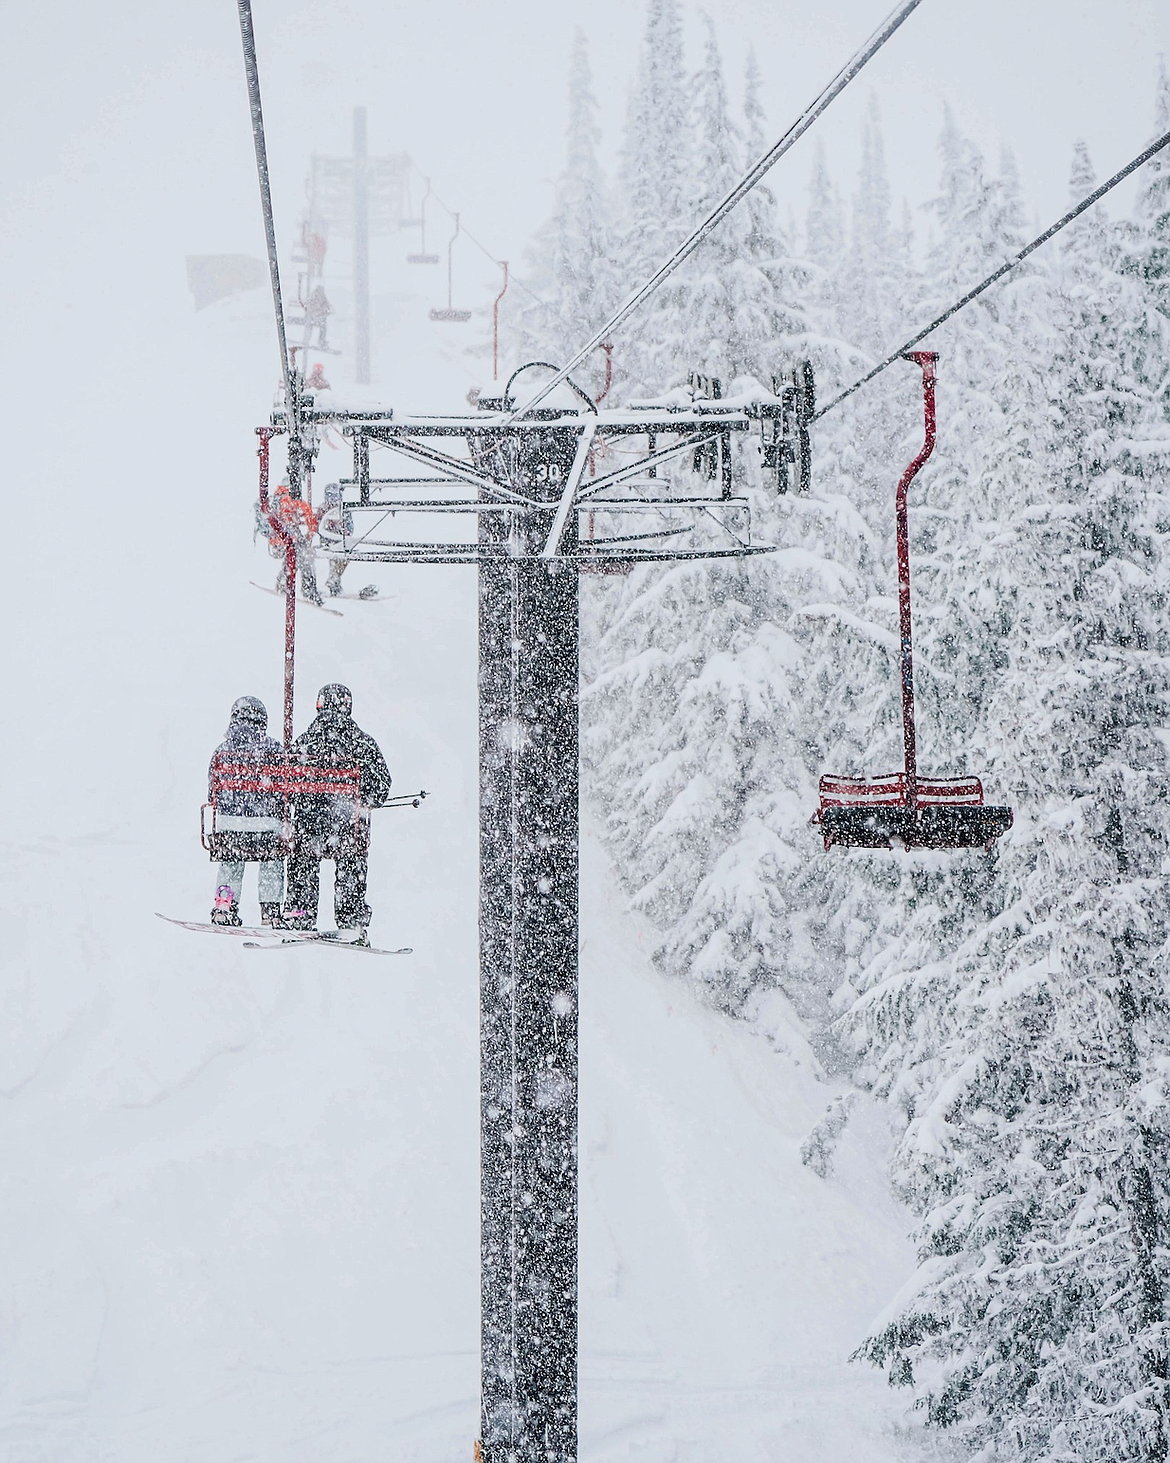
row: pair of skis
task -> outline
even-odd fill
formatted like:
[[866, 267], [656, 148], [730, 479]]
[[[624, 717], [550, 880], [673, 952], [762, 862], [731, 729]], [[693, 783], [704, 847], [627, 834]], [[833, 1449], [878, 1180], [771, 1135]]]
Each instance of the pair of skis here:
[[157, 917], [180, 927], [197, 932], [236, 936], [244, 938], [244, 948], [259, 950], [274, 950], [313, 946], [360, 952], [373, 955], [402, 955], [412, 953], [411, 947], [389, 950], [371, 946], [362, 939], [347, 938], [348, 933], [274, 929], [268, 926], [259, 927], [231, 926], [175, 919], [160, 913]]
[[[307, 599], [298, 593], [298, 603], [338, 617], [344, 617], [343, 612], [333, 607], [334, 601], [373, 603], [391, 599], [393, 595], [368, 594], [363, 591], [357, 593], [343, 592], [319, 604], [315, 601]], [[263, 592], [283, 599], [285, 595], [283, 590], [277, 590], [260, 584], [255, 581], [249, 581], [252, 585]]]

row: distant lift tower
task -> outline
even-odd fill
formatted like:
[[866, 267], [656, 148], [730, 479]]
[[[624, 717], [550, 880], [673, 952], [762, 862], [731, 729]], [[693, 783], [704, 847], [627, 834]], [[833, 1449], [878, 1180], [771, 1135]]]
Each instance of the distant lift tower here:
[[408, 206], [411, 163], [406, 153], [376, 158], [368, 157], [366, 107], [353, 108], [353, 150], [351, 158], [313, 157], [309, 180], [309, 234], [331, 231], [353, 237], [354, 340], [355, 380], [366, 385], [370, 380], [369, 237], [391, 233], [412, 222]]
[[[616, 564], [753, 555], [769, 548], [752, 542], [749, 503], [733, 486], [733, 439], [759, 429], [775, 488], [808, 481], [803, 463], [812, 394], [800, 372], [775, 390], [737, 403], [720, 401], [717, 382], [695, 382], [694, 391], [624, 410], [598, 410], [582, 391], [517, 417], [509, 383], [500, 398], [481, 397], [477, 415], [421, 418], [317, 412], [310, 395], [300, 398], [308, 451], [319, 426], [329, 425], [351, 438], [354, 468], [342, 491], [347, 510], [321, 533], [329, 556], [377, 562], [476, 565], [479, 574], [481, 1143], [481, 1446], [483, 1463], [573, 1463], [577, 1455], [578, 781], [578, 591], [580, 571]], [[413, 475], [375, 477], [370, 472], [372, 455], [413, 468]], [[389, 519], [398, 538], [376, 536]], [[582, 513], [596, 536], [578, 534]], [[601, 459], [623, 465], [598, 474]]]

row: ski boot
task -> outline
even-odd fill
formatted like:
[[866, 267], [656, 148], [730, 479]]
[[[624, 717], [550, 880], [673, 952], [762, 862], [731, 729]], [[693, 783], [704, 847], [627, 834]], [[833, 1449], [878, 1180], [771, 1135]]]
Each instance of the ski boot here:
[[326, 937], [332, 939], [339, 943], [365, 947], [369, 945], [368, 928], [361, 926], [339, 926], [335, 935]]
[[338, 576], [331, 573], [326, 580], [326, 589], [330, 597], [335, 597], [340, 595], [342, 591], [342, 579]]
[[377, 598], [379, 590], [377, 584], [368, 584], [359, 591], [359, 599], [366, 600]]
[[216, 889], [215, 903], [211, 913], [211, 924], [229, 927], [242, 927], [242, 921], [239, 915], [238, 902], [231, 887], [227, 885], [221, 885]]
[[365, 946], [369, 944], [368, 927], [372, 920], [372, 912], [367, 904], [355, 911], [344, 911], [336, 915], [337, 931], [337, 940], [343, 943]]
[[260, 905], [262, 926], [270, 927], [275, 930], [279, 930], [287, 928], [284, 920], [279, 902], [265, 902]]
[[283, 916], [283, 927], [288, 930], [297, 931], [313, 931], [316, 927], [316, 913], [299, 909], [285, 909]]

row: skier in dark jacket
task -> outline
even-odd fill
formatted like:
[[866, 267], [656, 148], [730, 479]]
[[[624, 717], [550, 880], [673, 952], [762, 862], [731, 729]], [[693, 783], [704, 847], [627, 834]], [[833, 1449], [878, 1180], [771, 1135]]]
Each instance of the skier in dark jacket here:
[[391, 778], [377, 742], [358, 727], [352, 716], [352, 694], [346, 686], [331, 684], [322, 688], [316, 701], [317, 717], [292, 747], [293, 756], [303, 764], [320, 767], [356, 767], [359, 771], [359, 807], [356, 814], [352, 798], [326, 794], [297, 796], [294, 808], [293, 848], [289, 863], [285, 921], [292, 928], [315, 929], [319, 894], [320, 863], [326, 858], [335, 859], [335, 919], [339, 930], [366, 930], [372, 918], [366, 899], [367, 869], [370, 830], [368, 810], [383, 805], [389, 797]]
[[[285, 863], [279, 848], [283, 828], [284, 800], [282, 791], [222, 791], [215, 798], [215, 851], [220, 856], [212, 923], [240, 926], [239, 905], [245, 862], [257, 862], [261, 915], [263, 924], [280, 926]], [[268, 712], [257, 697], [242, 696], [232, 704], [228, 729], [209, 766], [209, 800], [213, 798], [212, 775], [217, 764], [251, 767], [280, 766], [287, 762], [283, 747], [266, 734]]]

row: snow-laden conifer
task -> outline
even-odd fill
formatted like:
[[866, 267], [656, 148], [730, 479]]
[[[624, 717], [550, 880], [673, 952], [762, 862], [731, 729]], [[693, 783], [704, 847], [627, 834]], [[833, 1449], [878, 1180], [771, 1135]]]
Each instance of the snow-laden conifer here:
[[[997, 458], [984, 472], [987, 507], [998, 516], [998, 622], [985, 628], [1004, 665], [976, 723], [993, 773], [1010, 789], [1019, 824], [992, 867], [921, 875], [904, 929], [876, 937], [862, 1015], [879, 1079], [911, 1117], [898, 1168], [905, 1192], [921, 1210], [922, 1271], [865, 1348], [900, 1381], [916, 1383], [930, 1419], [997, 1460], [1166, 1458], [1165, 1314], [1167, 1009], [1157, 959], [1169, 926], [1163, 863], [1167, 839], [1165, 724], [1170, 686], [1166, 607], [1166, 518], [1151, 482], [1151, 394], [1135, 368], [1147, 305], [1119, 270], [1117, 236], [1097, 216], [1063, 244], [1058, 296], [1039, 311], [1035, 276], [1013, 307], [1035, 312], [993, 391], [1004, 414]], [[1071, 191], [1078, 199], [1092, 185], [1087, 155], [1078, 148]]]
[[[614, 260], [614, 230], [606, 184], [598, 157], [601, 138], [586, 38], [578, 29], [570, 58], [565, 163], [558, 178], [554, 213], [535, 238], [529, 252], [529, 275], [539, 287], [539, 299], [525, 294], [509, 313], [508, 345], [515, 364], [534, 357], [558, 364], [569, 358], [612, 309], [622, 286], [618, 263]], [[587, 391], [599, 387], [599, 373], [585, 367], [582, 384]]]
[[[649, 0], [639, 63], [627, 115], [621, 170], [622, 221], [616, 243], [622, 278], [630, 289], [647, 278], [685, 237], [694, 220], [691, 200], [693, 169], [689, 149], [690, 128], [681, 12], [678, 0]], [[641, 393], [658, 391], [671, 383], [656, 375], [654, 343], [670, 334], [677, 296], [670, 285], [649, 300], [626, 332], [620, 357], [621, 389]]]

